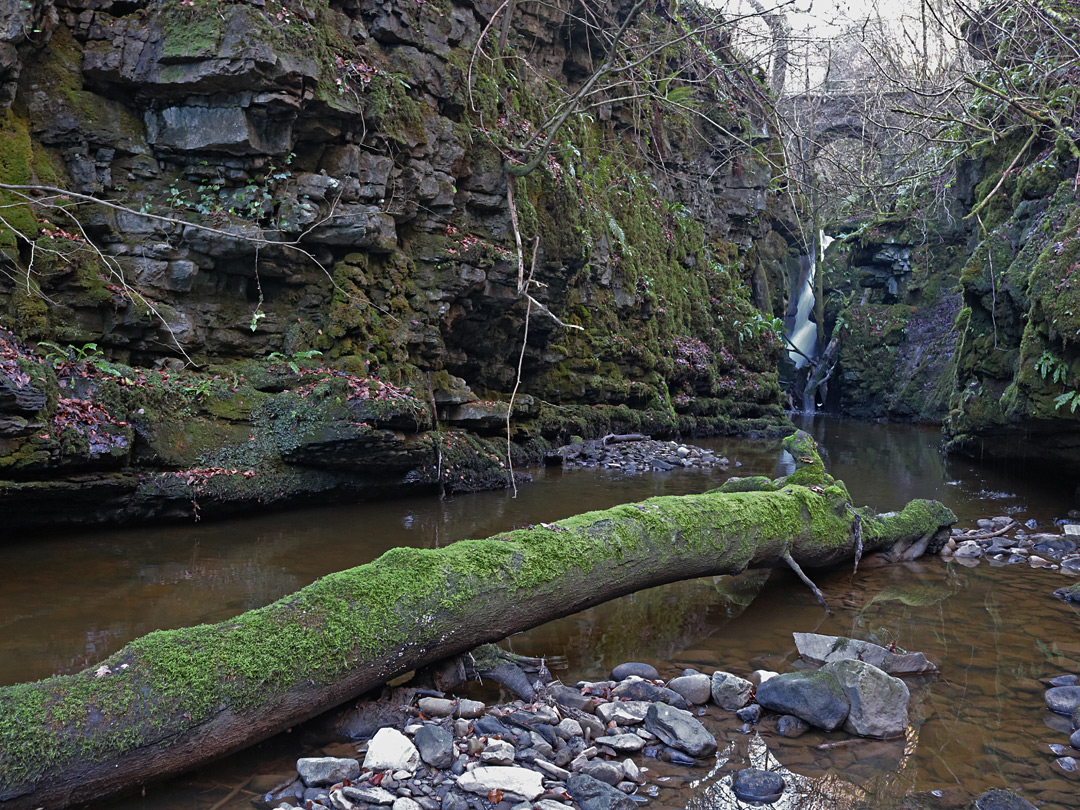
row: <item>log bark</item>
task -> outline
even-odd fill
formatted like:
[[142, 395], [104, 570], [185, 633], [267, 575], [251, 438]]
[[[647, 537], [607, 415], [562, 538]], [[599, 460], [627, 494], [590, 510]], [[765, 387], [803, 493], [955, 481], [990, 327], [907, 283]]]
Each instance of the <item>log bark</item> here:
[[[281, 600], [219, 624], [152, 633], [134, 641], [99, 665], [79, 673], [0, 689], [0, 808], [61, 808], [105, 799], [239, 750], [323, 712], [412, 669], [637, 590], [689, 578], [738, 573], [749, 567], [771, 566], [788, 554], [803, 567], [833, 565], [852, 558], [855, 548], [854, 518], [846, 488], [826, 475], [809, 436], [800, 432], [784, 442], [798, 464], [794, 473], [757, 491], [662, 497], [432, 550], [396, 548], [369, 564], [330, 575]], [[863, 547], [867, 553], [910, 545], [930, 535], [944, 537], [956, 517], [936, 501], [913, 501], [900, 513], [880, 516], [860, 511]]]

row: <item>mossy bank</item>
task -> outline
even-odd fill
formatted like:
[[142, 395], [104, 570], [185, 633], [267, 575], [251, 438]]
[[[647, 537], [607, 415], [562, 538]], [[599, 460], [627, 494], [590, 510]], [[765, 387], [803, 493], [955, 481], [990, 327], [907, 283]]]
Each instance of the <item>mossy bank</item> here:
[[[17, 58], [0, 77], [5, 93], [0, 183], [62, 188], [70, 197], [10, 190], [0, 246], [0, 324], [8, 331], [9, 362], [37, 367], [32, 384], [4, 376], [10, 389], [33, 388], [44, 408], [0, 402], [0, 497], [24, 523], [190, 516], [301, 498], [369, 496], [412, 487], [463, 489], [506, 484], [505, 418], [515, 386], [511, 432], [519, 464], [569, 436], [633, 430], [663, 436], [776, 431], [785, 426], [775, 368], [781, 346], [770, 325], [785, 288], [795, 218], [773, 176], [756, 78], [744, 72], [725, 41], [697, 27], [715, 13], [691, 3], [674, 16], [641, 11], [618, 41], [615, 9], [600, 41], [564, 10], [526, 5], [515, 10], [502, 59], [493, 8], [483, 3], [223, 2], [107, 4], [34, 0], [14, 19], [6, 46]], [[616, 48], [655, 90], [651, 100], [619, 100], [618, 88], [597, 86], [586, 107], [557, 127], [549, 121], [583, 79], [604, 65]], [[119, 437], [107, 448], [63, 439], [65, 399], [81, 403], [86, 438], [102, 424]], [[42, 508], [60, 496], [70, 509]], [[532, 156], [538, 168], [517, 177]], [[552, 137], [538, 148], [546, 120]]]

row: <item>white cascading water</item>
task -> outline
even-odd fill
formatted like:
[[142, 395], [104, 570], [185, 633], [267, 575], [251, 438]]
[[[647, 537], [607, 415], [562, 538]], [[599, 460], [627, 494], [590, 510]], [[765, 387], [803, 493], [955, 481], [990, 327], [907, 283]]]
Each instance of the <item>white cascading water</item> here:
[[811, 251], [805, 274], [805, 279], [799, 291], [795, 313], [788, 332], [788, 338], [794, 349], [789, 349], [788, 353], [797, 370], [803, 368], [808, 362], [807, 358], [816, 357], [817, 339], [817, 326], [809, 319], [814, 303], [814, 276], [816, 269], [816, 255]]

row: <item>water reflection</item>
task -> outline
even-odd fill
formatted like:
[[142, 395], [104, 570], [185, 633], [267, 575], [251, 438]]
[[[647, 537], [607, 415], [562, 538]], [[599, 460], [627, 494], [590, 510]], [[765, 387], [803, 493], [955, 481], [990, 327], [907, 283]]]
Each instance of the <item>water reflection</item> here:
[[[706, 672], [722, 669], [745, 675], [757, 667], [785, 671], [795, 666], [794, 631], [848, 635], [925, 651], [941, 664], [942, 677], [913, 683], [913, 730], [903, 743], [858, 742], [820, 750], [843, 735], [808, 734], [793, 741], [780, 736], [769, 720], [748, 736], [733, 716], [712, 710], [706, 719], [730, 753], [709, 775], [658, 763], [654, 769], [668, 777], [653, 807], [730, 807], [730, 774], [754, 761], [784, 768], [797, 786], [790, 807], [890, 807], [911, 791], [961, 790], [965, 795], [993, 787], [1017, 787], [1044, 810], [1072, 807], [1072, 783], [1055, 770], [1046, 742], [1068, 742], [1062, 731], [1047, 727], [1039, 679], [1080, 668], [1080, 643], [1075, 641], [1076, 609], [1050, 600], [1048, 592], [1069, 580], [1054, 572], [982, 565], [969, 569], [935, 560], [858, 573], [845, 570], [815, 575], [835, 612], [825, 616], [796, 577], [785, 571], [689, 581], [640, 592], [513, 637], [507, 643], [521, 653], [567, 656], [569, 681], [605, 677], [613, 664], [627, 659], [650, 660], [669, 678], [688, 666]], [[419, 498], [263, 515], [221, 523], [21, 537], [0, 548], [0, 563], [6, 575], [0, 596], [0, 682], [7, 683], [82, 669], [151, 629], [216, 621], [273, 600], [329, 572], [367, 562], [394, 545], [429, 547], [657, 495], [705, 491], [730, 475], [777, 475], [783, 470], [777, 441], [718, 439], [701, 442], [732, 459], [729, 473], [686, 470], [630, 476], [620, 472], [537, 470], [537, 485], [522, 488], [516, 500], [507, 493], [484, 493], [443, 502]], [[818, 419], [806, 424], [822, 446], [831, 473], [844, 480], [856, 501], [890, 511], [917, 497], [940, 498], [966, 522], [991, 514], [1007, 513], [1047, 525], [1072, 506], [1066, 485], [940, 457], [938, 432], [919, 428]], [[283, 739], [123, 803], [130, 810], [207, 809], [252, 773], [276, 774], [309, 749], [298, 739]], [[242, 795], [229, 808], [247, 806]]]

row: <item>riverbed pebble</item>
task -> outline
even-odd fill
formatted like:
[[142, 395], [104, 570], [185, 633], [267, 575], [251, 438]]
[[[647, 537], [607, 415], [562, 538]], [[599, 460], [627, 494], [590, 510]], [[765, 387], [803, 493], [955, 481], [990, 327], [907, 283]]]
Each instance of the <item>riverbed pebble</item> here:
[[715, 469], [727, 470], [729, 463], [728, 459], [704, 448], [674, 442], [654, 440], [644, 436], [633, 438], [622, 436], [614, 436], [603, 439], [573, 442], [549, 453], [545, 460], [549, 464], [560, 464], [566, 467], [602, 467], [621, 470], [632, 474], [650, 471], [667, 471], [678, 468]]

